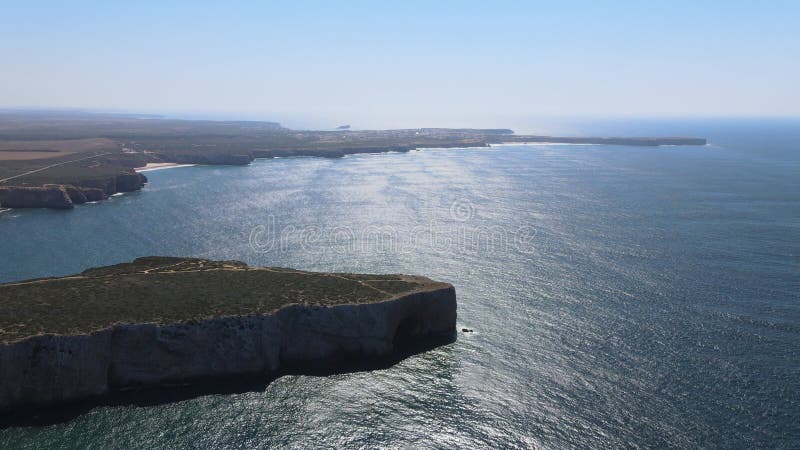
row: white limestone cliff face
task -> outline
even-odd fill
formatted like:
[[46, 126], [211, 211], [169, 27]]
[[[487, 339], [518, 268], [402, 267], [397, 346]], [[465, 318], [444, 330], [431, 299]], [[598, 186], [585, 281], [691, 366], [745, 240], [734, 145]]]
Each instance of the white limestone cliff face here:
[[409, 337], [431, 337], [453, 332], [456, 324], [456, 300], [454, 287], [450, 286], [401, 296], [378, 303], [325, 306], [289, 305], [268, 315], [214, 318], [198, 322], [167, 325], [155, 324], [121, 324], [86, 335], [57, 336], [53, 335], [36, 336], [0, 345], [0, 413], [99, 396], [117, 389], [191, 380], [196, 378], [268, 373], [293, 364], [323, 362], [342, 354], [367, 357], [378, 357], [392, 354], [397, 331]]

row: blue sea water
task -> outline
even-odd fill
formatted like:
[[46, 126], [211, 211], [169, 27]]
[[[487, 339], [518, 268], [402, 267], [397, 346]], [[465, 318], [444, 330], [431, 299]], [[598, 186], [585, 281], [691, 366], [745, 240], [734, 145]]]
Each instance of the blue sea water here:
[[511, 447], [800, 448], [800, 122], [795, 120], [646, 120], [570, 124], [573, 134], [705, 136], [709, 146], [651, 148], [606, 146], [549, 145], [415, 151], [402, 154], [357, 155], [338, 159], [301, 158], [260, 160], [247, 167], [191, 167], [149, 172], [145, 190], [69, 211], [29, 210], [0, 214], [0, 281], [66, 274], [151, 254], [187, 255], [314, 270], [422, 274], [455, 284], [459, 300], [458, 326], [475, 329], [450, 344], [411, 357], [388, 369], [330, 376], [285, 376], [254, 392], [202, 396], [156, 406], [101, 406], [60, 425], [0, 429], [0, 448], [291, 447]]

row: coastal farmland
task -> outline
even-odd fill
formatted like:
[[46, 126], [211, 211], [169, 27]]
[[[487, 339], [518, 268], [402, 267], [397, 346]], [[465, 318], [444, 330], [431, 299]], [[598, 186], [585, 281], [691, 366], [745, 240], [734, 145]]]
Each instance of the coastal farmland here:
[[86, 138], [82, 139], [50, 140], [25, 140], [21, 141], [11, 140], [0, 140], [0, 161], [8, 161], [42, 159], [47, 159], [87, 152], [100, 152], [117, 151], [121, 148], [119, 144], [108, 138]]

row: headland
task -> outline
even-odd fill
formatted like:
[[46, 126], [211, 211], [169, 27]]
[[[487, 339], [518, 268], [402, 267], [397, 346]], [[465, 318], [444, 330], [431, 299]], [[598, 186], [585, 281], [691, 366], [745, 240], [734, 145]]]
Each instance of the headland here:
[[38, 279], [0, 284], [0, 413], [5, 414], [99, 397], [120, 390], [213, 378], [260, 375], [267, 376], [283, 369], [318, 364], [335, 364], [344, 359], [369, 359], [389, 356], [403, 342], [453, 335], [456, 322], [456, 300], [454, 286], [419, 276], [316, 273], [282, 268], [250, 267], [241, 262], [169, 257], [146, 257], [122, 264], [91, 269], [72, 276]]

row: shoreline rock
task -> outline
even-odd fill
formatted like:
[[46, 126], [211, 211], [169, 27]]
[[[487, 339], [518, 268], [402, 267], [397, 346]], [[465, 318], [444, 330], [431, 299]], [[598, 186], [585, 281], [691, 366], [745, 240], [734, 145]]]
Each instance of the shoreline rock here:
[[5, 208], [40, 208], [63, 209], [69, 209], [73, 208], [73, 203], [67, 190], [63, 185], [46, 185], [38, 187], [16, 186], [0, 186], [0, 207]]
[[130, 192], [142, 189], [147, 180], [146, 176], [137, 172], [130, 173], [126, 172], [110, 178], [85, 180], [76, 185], [68, 184], [47, 184], [40, 186], [0, 186], [0, 208], [34, 208], [71, 209], [77, 204], [103, 200], [118, 192]]

